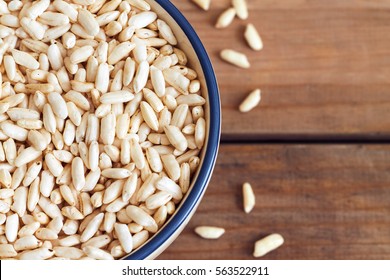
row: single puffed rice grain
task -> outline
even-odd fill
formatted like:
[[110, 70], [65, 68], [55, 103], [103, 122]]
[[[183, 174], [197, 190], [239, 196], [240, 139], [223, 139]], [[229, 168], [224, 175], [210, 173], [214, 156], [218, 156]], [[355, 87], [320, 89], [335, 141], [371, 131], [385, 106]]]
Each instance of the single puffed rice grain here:
[[230, 25], [234, 18], [236, 14], [236, 10], [234, 8], [230, 8], [225, 11], [219, 16], [215, 25], [215, 27], [219, 29], [224, 28], [225, 28]]
[[249, 63], [248, 59], [245, 54], [229, 49], [226, 49], [221, 51], [220, 55], [222, 59], [238, 67], [243, 68], [245, 69], [250, 67], [250, 63]]
[[195, 232], [200, 236], [205, 239], [217, 239], [221, 237], [225, 232], [225, 229], [220, 227], [208, 226], [200, 226], [195, 228]]
[[208, 11], [210, 6], [211, 0], [191, 0], [195, 3], [201, 8], [206, 11]]
[[237, 15], [240, 19], [244, 20], [248, 18], [248, 9], [247, 5], [246, 0], [232, 0], [232, 4], [234, 8], [236, 11]]
[[257, 90], [252, 91], [240, 105], [239, 108], [240, 112], [241, 112], [245, 113], [250, 111], [253, 109], [260, 103], [261, 99], [261, 93], [260, 89], [255, 89]]
[[253, 24], [247, 24], [244, 36], [249, 46], [254, 50], [258, 51], [262, 49], [263, 47], [263, 43], [261, 38]]
[[256, 241], [254, 248], [253, 256], [257, 258], [265, 255], [281, 246], [284, 242], [284, 238], [279, 234], [275, 233]]
[[250, 213], [254, 207], [255, 205], [255, 196], [252, 188], [250, 184], [246, 182], [247, 183], [244, 183], [242, 187], [243, 199], [243, 204], [245, 213]]

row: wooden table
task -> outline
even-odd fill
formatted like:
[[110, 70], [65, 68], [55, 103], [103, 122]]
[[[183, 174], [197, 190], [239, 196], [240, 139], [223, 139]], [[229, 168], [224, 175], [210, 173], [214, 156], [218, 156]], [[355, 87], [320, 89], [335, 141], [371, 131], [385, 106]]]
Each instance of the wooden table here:
[[[172, 0], [196, 29], [211, 57], [220, 84], [223, 114], [223, 134], [219, 156], [213, 178], [198, 210], [180, 237], [161, 255], [159, 259], [252, 259], [253, 242], [276, 231], [285, 237], [285, 244], [277, 250], [265, 256], [264, 259], [390, 259], [390, 132], [390, 0], [326, 0], [249, 0], [250, 16], [247, 21], [235, 20], [227, 29], [217, 30], [213, 26], [218, 15], [230, 5], [230, 0], [212, 0], [211, 10], [206, 13], [187, 0]], [[241, 70], [222, 61], [217, 54], [223, 48], [232, 48], [246, 53], [253, 66], [248, 70]], [[264, 41], [264, 49], [260, 52], [251, 51], [245, 43], [242, 35], [246, 22], [252, 22], [258, 29]], [[248, 92], [257, 87], [262, 88], [262, 104], [248, 114], [242, 114], [236, 109]], [[242, 211], [241, 185], [245, 181], [251, 182], [257, 199], [256, 208], [248, 215]], [[199, 225], [223, 226], [227, 232], [218, 241], [202, 240], [192, 230]]]

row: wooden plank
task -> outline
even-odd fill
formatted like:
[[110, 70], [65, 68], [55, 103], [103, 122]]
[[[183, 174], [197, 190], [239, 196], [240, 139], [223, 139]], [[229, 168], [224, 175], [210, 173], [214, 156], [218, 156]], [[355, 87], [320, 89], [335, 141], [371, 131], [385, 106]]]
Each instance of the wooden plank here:
[[[206, 13], [189, 1], [172, 0], [195, 28], [207, 49], [214, 65], [220, 85], [223, 113], [223, 139], [298, 139], [306, 136], [321, 139], [367, 139], [390, 138], [390, 93], [389, 89], [390, 63], [390, 42], [387, 38], [390, 31], [389, 1], [357, 1], [353, 0], [341, 1], [314, 1], [292, 0], [285, 1], [257, 0], [248, 1], [251, 15], [247, 21], [236, 20], [227, 29], [218, 30], [213, 27], [217, 17], [229, 4], [230, 0], [213, 0], [211, 10]], [[246, 53], [252, 64], [251, 70], [242, 70], [223, 62], [218, 55], [222, 48], [232, 48]], [[264, 49], [260, 52], [254, 52], [247, 47], [242, 35], [246, 22], [253, 22], [257, 26], [264, 42]], [[263, 97], [261, 106], [248, 114], [240, 114], [237, 109], [239, 104], [251, 90], [258, 87], [262, 89]]]
[[[275, 231], [285, 236], [285, 243], [281, 248], [263, 257], [267, 259], [390, 259], [390, 146], [386, 145], [222, 145], [217, 165], [210, 185], [197, 211], [186, 228], [176, 241], [161, 255], [159, 259], [252, 259], [253, 242]], [[256, 196], [256, 207], [248, 216], [242, 211], [241, 184], [246, 181], [251, 182]], [[201, 225], [212, 225], [226, 228], [226, 233], [218, 240], [203, 240], [192, 231], [195, 227]]]

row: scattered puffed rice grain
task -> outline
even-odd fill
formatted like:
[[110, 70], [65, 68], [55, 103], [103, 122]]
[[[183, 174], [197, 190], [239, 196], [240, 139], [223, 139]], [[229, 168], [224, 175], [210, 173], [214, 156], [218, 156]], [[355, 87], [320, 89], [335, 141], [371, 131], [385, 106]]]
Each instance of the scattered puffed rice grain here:
[[258, 32], [253, 24], [247, 24], [246, 29], [244, 35], [247, 42], [250, 47], [254, 50], [258, 51], [262, 49], [263, 47], [263, 43], [261, 38]]
[[248, 10], [246, 0], [232, 0], [232, 4], [236, 11], [237, 15], [240, 19], [244, 20], [248, 18]]
[[208, 11], [210, 6], [211, 0], [191, 0], [195, 3], [201, 8], [206, 11]]
[[260, 103], [261, 99], [261, 93], [260, 89], [256, 89], [248, 95], [244, 101], [240, 104], [239, 108], [240, 112], [241, 112], [245, 113], [250, 111], [254, 108]]
[[257, 258], [265, 255], [281, 246], [284, 242], [284, 239], [280, 234], [274, 233], [256, 242], [254, 248], [253, 256]]
[[219, 29], [224, 28], [225, 28], [231, 24], [236, 14], [236, 10], [234, 8], [230, 8], [225, 11], [219, 16], [215, 25], [215, 27]]
[[224, 49], [220, 54], [222, 59], [234, 65], [245, 69], [250, 67], [250, 63], [249, 63], [248, 59], [245, 54], [232, 50], [228, 49]]
[[225, 232], [225, 229], [220, 227], [206, 226], [200, 226], [195, 228], [195, 232], [200, 236], [205, 239], [217, 239], [221, 237]]
[[248, 183], [244, 183], [242, 187], [243, 197], [243, 204], [245, 213], [250, 213], [254, 207], [255, 205], [255, 196], [252, 188], [250, 184]]

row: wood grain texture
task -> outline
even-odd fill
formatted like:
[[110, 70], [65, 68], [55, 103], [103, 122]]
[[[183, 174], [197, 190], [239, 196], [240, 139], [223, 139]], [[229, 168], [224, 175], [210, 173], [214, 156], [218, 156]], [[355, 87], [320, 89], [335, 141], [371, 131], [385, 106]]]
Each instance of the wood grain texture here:
[[[223, 112], [223, 139], [307, 139], [390, 139], [390, 92], [389, 88], [390, 66], [390, 41], [388, 37], [390, 30], [390, 2], [386, 0], [369, 1], [365, 0], [325, 1], [291, 0], [287, 1], [257, 0], [248, 1], [251, 15], [247, 21], [236, 19], [227, 29], [217, 30], [213, 26], [219, 14], [230, 5], [230, 0], [213, 0], [209, 12], [204, 12], [188, 0], [172, 0], [194, 27], [207, 49], [214, 65], [220, 86]], [[224, 48], [232, 48], [246, 53], [253, 66], [248, 70], [239, 69], [224, 62], [219, 57], [219, 52]], [[247, 22], [253, 23], [258, 29], [264, 41], [264, 49], [260, 52], [253, 52], [245, 43], [242, 33]], [[262, 89], [262, 105], [248, 114], [241, 114], [237, 109], [239, 104], [251, 90], [258, 87]]]
[[[390, 259], [390, 147], [381, 145], [222, 145], [218, 162], [208, 190], [197, 211], [186, 228], [176, 241], [158, 258], [163, 259], [252, 259], [253, 244], [257, 240], [273, 232], [281, 233], [285, 239], [285, 244], [277, 250], [265, 256], [264, 259]], [[248, 216], [242, 209], [241, 184], [247, 180], [252, 184], [256, 197], [256, 206]], [[192, 231], [195, 227], [201, 225], [220, 226], [226, 228], [226, 233], [218, 240], [203, 240]]]

